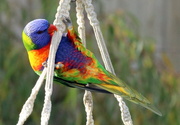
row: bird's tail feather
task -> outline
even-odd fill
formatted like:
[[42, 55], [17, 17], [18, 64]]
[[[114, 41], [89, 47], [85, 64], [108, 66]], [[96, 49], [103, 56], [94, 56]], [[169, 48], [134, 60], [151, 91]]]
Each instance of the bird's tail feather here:
[[143, 96], [135, 90], [131, 88], [118, 79], [118, 83], [117, 84], [119, 85], [110, 84], [108, 83], [96, 84], [97, 86], [106, 90], [112, 93], [119, 95], [128, 100], [135, 103], [140, 105], [150, 110], [160, 116], [162, 116], [161, 112], [154, 106]]

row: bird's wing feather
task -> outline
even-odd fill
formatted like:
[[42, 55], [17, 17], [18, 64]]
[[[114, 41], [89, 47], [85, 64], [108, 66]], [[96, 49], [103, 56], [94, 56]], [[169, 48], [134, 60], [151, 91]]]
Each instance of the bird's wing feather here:
[[111, 92], [105, 90], [93, 85], [93, 83], [92, 85], [90, 82], [88, 86], [84, 84], [78, 83], [74, 81], [70, 81], [62, 79], [58, 77], [54, 77], [54, 81], [59, 82], [69, 87], [78, 88], [90, 91], [93, 91], [102, 93], [106, 93], [111, 94]]

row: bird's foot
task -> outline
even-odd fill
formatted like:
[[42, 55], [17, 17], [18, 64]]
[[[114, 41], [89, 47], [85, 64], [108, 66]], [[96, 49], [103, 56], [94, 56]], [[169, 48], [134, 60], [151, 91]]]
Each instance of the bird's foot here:
[[68, 29], [72, 29], [73, 28], [72, 23], [70, 17], [66, 17], [64, 15], [62, 20], [63, 22], [67, 27]]
[[47, 61], [46, 61], [42, 63], [42, 67], [43, 66], [47, 68]]
[[[64, 63], [63, 65], [62, 62], [59, 62], [55, 64], [55, 68], [57, 69], [61, 69], [60, 68], [64, 67]], [[46, 61], [42, 63], [42, 67], [43, 66], [47, 68], [47, 61]]]
[[60, 68], [64, 67], [64, 64], [61, 63], [63, 62], [57, 62], [59, 63], [55, 64], [55, 68], [58, 69], [62, 69]]

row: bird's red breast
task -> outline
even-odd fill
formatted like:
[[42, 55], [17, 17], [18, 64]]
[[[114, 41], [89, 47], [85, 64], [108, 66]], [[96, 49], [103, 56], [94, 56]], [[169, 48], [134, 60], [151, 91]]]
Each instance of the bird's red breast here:
[[42, 49], [28, 51], [28, 52], [30, 63], [34, 71], [38, 71], [42, 70], [42, 63], [46, 61], [48, 57], [49, 53], [50, 44], [46, 45], [45, 47], [41, 48]]

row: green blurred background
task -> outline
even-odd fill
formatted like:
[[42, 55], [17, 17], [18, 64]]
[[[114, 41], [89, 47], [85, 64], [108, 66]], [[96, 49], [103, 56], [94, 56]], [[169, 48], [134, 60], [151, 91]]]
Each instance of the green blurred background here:
[[[114, 8], [108, 11], [106, 8], [109, 1], [102, 2], [102, 1], [94, 0], [93, 3], [97, 12], [103, 34], [105, 38], [112, 62], [118, 77], [140, 92], [157, 106], [164, 116], [160, 117], [146, 109], [126, 101], [132, 116], [133, 121], [135, 125], [180, 125], [180, 103], [179, 99], [180, 93], [180, 78], [178, 63], [172, 63], [171, 58], [165, 51], [159, 53], [158, 43], [156, 39], [150, 35], [142, 35], [142, 33], [144, 22], [141, 22], [137, 16], [129, 11]], [[13, 0], [11, 1], [1, 0], [0, 7], [0, 107], [0, 125], [12, 125], [17, 123], [20, 111], [24, 103], [29, 96], [34, 85], [38, 77], [32, 70], [29, 64], [26, 51], [22, 43], [21, 34], [24, 26], [30, 21], [36, 18], [45, 18], [51, 22], [53, 22], [58, 4], [58, 0], [51, 1], [47, 0]], [[54, 84], [54, 89], [52, 97], [52, 110], [49, 125], [85, 125], [86, 121], [86, 116], [82, 99], [83, 97], [84, 91], [70, 88], [60, 85]], [[96, 125], [122, 125], [121, 115], [118, 104], [115, 98], [111, 95], [102, 94], [93, 92], [94, 109], [93, 114]], [[40, 124], [40, 117], [44, 99], [44, 85], [40, 91], [37, 97], [32, 115], [28, 119], [25, 124], [28, 125], [36, 125]], [[101, 60], [92, 29], [89, 24], [87, 17], [85, 17], [87, 32], [87, 47], [95, 53], [99, 60]], [[75, 7], [75, 3], [71, 3], [71, 18], [77, 30]], [[116, 7], [118, 4], [117, 0], [113, 2], [117, 2]]]

